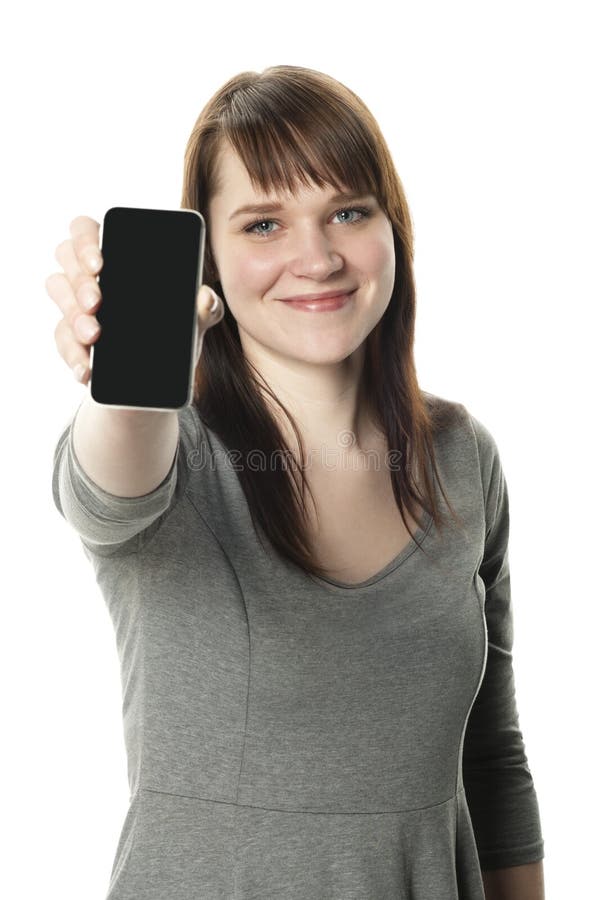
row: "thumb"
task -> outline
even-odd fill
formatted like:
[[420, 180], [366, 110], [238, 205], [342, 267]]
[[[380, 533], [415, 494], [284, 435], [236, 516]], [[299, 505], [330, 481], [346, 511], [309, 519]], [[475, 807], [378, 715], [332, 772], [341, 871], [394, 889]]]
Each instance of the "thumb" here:
[[200, 357], [203, 343], [203, 337], [206, 331], [222, 319], [224, 315], [224, 303], [214, 290], [207, 285], [202, 285], [198, 293], [196, 303], [198, 322], [196, 330], [196, 336], [194, 350], [194, 366], [196, 367]]
[[224, 305], [222, 300], [212, 288], [205, 284], [200, 287], [197, 298], [197, 311], [200, 322], [200, 327], [205, 329], [219, 321], [222, 317], [224, 313]]

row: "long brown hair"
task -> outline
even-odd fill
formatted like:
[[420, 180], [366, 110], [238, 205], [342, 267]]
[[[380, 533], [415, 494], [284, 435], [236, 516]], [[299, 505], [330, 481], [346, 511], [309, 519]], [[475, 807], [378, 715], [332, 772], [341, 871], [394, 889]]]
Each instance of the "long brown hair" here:
[[[327, 574], [315, 558], [307, 528], [303, 447], [295, 421], [244, 355], [235, 318], [226, 303], [210, 244], [209, 201], [218, 191], [218, 153], [226, 141], [244, 164], [253, 186], [266, 194], [282, 190], [294, 194], [298, 182], [374, 194], [392, 223], [396, 261], [393, 295], [383, 316], [366, 340], [362, 386], [390, 450], [403, 464], [390, 467], [394, 497], [409, 534], [416, 539], [405, 517], [405, 507], [416, 522], [415, 500], [425, 509], [440, 529], [444, 524], [431, 478], [436, 477], [452, 515], [457, 519], [440, 481], [432, 439], [437, 430], [450, 424], [451, 403], [432, 404], [419, 389], [414, 361], [415, 296], [412, 223], [403, 187], [377, 122], [362, 100], [351, 90], [328, 75], [303, 67], [282, 65], [267, 68], [261, 73], [245, 71], [229, 79], [208, 102], [196, 121], [186, 147], [181, 208], [197, 209], [206, 220], [207, 232], [202, 282], [212, 287], [225, 300], [225, 318], [206, 332], [194, 380], [193, 403], [205, 424], [216, 433], [227, 449], [239, 451], [241, 462], [258, 451], [263, 459], [295, 459], [262, 395], [263, 389], [283, 411], [297, 436], [301, 462], [289, 467], [240, 465], [238, 472], [257, 534], [261, 529], [278, 552], [307, 572], [324, 578]], [[413, 473], [417, 465], [420, 474], [418, 486]]]

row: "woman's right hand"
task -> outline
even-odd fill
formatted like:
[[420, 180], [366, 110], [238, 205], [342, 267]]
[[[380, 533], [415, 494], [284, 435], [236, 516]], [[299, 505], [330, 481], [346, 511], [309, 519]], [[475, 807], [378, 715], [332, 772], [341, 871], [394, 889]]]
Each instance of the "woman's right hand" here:
[[[90, 346], [98, 339], [101, 329], [95, 314], [101, 302], [101, 294], [96, 276], [102, 268], [103, 262], [99, 242], [99, 223], [87, 216], [77, 216], [69, 226], [71, 236], [56, 247], [55, 256], [64, 271], [51, 274], [45, 281], [46, 291], [62, 312], [63, 317], [57, 324], [54, 335], [59, 354], [73, 371], [76, 378], [86, 385], [90, 377]], [[220, 321], [224, 314], [223, 302], [208, 285], [202, 285], [197, 295], [196, 306], [199, 320], [195, 350], [195, 364], [199, 360], [204, 333], [210, 327]], [[214, 313], [210, 312], [214, 296], [219, 303]]]

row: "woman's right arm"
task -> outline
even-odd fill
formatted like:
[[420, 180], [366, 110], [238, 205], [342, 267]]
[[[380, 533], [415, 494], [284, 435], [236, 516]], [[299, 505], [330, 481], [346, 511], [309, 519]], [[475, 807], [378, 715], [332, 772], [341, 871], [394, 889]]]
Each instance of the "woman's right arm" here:
[[108, 493], [122, 497], [137, 497], [150, 493], [164, 480], [173, 463], [179, 439], [179, 425], [177, 411], [144, 411], [112, 409], [96, 403], [89, 396], [78, 409], [73, 425], [73, 448], [80, 465], [91, 480]]

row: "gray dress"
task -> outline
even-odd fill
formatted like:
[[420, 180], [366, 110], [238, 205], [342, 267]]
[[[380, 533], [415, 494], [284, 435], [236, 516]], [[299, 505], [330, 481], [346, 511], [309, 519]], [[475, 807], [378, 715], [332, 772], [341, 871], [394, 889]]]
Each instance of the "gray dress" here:
[[538, 802], [518, 721], [512, 660], [513, 627], [508, 560], [508, 493], [496, 445], [489, 431], [463, 405], [435, 397], [452, 407], [457, 419], [436, 438], [437, 461], [445, 490], [466, 525], [439, 532], [428, 515], [413, 540], [380, 572], [357, 586], [313, 577], [282, 558], [254, 528], [237, 473], [239, 465], [191, 405], [179, 412], [180, 441], [172, 468], [160, 486], [141, 498], [120, 498], [103, 491], [84, 474], [72, 449], [72, 417], [56, 444], [52, 485], [55, 507], [78, 534], [113, 621], [121, 669], [130, 798], [112, 868], [106, 900], [446, 900], [485, 900], [480, 870], [531, 863], [544, 857]]

